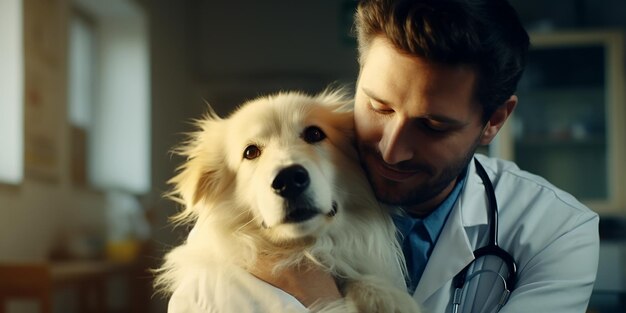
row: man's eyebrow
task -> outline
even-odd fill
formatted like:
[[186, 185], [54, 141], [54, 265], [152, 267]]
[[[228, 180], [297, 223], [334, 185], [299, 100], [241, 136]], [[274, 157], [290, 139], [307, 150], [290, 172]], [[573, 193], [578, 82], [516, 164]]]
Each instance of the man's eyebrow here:
[[376, 95], [375, 94], [375, 93], [370, 90], [366, 88], [362, 88], [363, 92], [370, 98], [376, 101], [385, 105], [389, 105], [389, 101], [387, 101]]
[[451, 126], [464, 126], [470, 123], [462, 121], [460, 121], [449, 117], [436, 114], [428, 114], [424, 116], [423, 117], [423, 118], [431, 120], [438, 122], [447, 124]]

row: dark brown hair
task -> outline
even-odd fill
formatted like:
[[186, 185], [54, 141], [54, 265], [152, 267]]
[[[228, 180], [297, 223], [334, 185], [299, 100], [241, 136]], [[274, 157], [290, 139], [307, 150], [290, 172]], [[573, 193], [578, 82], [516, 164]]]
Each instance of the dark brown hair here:
[[475, 93], [476, 98], [483, 108], [483, 121], [487, 121], [496, 108], [503, 104], [515, 91], [524, 69], [529, 43], [529, 38], [520, 21], [516, 12], [506, 0], [364, 0], [359, 2], [355, 18], [355, 24], [358, 40], [360, 64], [364, 61], [372, 41], [376, 36], [383, 36], [402, 52], [422, 58], [432, 62], [450, 65], [470, 65], [476, 69], [478, 81]]

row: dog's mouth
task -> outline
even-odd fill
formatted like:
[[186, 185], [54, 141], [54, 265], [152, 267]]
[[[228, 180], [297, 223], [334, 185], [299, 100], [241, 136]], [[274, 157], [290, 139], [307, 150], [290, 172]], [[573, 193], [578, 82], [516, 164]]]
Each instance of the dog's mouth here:
[[297, 208], [293, 210], [284, 218], [285, 223], [298, 223], [303, 222], [310, 219], [319, 214], [320, 214], [320, 211], [316, 209], [308, 208]]
[[[307, 207], [304, 206], [291, 209], [290, 213], [284, 218], [283, 223], [302, 223], [312, 218], [323, 213], [320, 210], [314, 207]], [[333, 201], [331, 211], [325, 214], [328, 218], [332, 218], [337, 214], [338, 210], [338, 206], [337, 202]], [[270, 228], [263, 220], [260, 225], [265, 229]]]
[[[322, 213], [319, 209], [310, 207], [298, 207], [291, 210], [284, 219], [285, 223], [298, 223], [306, 221]], [[337, 214], [338, 208], [337, 202], [333, 201], [331, 211], [325, 214], [325, 215], [329, 217], [333, 217]]]
[[333, 217], [337, 214], [338, 208], [337, 202], [333, 201], [332, 206], [332, 208], [330, 212], [326, 214], [329, 217]]

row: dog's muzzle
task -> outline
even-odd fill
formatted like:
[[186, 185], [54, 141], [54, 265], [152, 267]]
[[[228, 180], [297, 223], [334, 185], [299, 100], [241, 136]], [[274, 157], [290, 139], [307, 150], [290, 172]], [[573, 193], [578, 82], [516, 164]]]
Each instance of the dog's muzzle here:
[[[285, 199], [287, 204], [285, 208], [287, 212], [283, 222], [288, 223], [300, 223], [308, 220], [318, 215], [322, 214], [322, 211], [314, 205], [311, 202], [303, 193], [309, 186], [311, 182], [307, 171], [302, 165], [292, 165], [280, 170], [272, 182], [271, 187], [276, 194]], [[333, 201], [331, 211], [325, 214], [328, 217], [333, 217], [337, 214], [338, 207], [337, 203]], [[264, 221], [262, 223], [263, 228], [268, 228]]]
[[310, 184], [310, 179], [307, 171], [302, 165], [292, 165], [281, 170], [274, 179], [271, 186], [275, 193], [288, 200], [293, 200], [302, 194], [303, 191], [307, 189]]

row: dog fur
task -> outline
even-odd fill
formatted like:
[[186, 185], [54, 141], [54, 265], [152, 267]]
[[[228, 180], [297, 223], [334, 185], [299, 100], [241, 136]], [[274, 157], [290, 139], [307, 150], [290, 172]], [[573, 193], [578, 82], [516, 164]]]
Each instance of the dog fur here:
[[[345, 299], [331, 304], [318, 306], [313, 310], [323, 312], [418, 312], [417, 306], [405, 290], [404, 280], [405, 264], [389, 211], [378, 204], [360, 167], [354, 141], [352, 102], [342, 90], [328, 90], [311, 97], [298, 92], [281, 93], [246, 102], [226, 119], [220, 118], [212, 111], [196, 123], [199, 129], [176, 151], [187, 159], [170, 182], [175, 186], [172, 195], [185, 209], [175, 217], [176, 222], [194, 225], [187, 240], [167, 254], [157, 279], [157, 286], [168, 293], [186, 292], [197, 293], [199, 272], [222, 278], [208, 289], [235, 288], [235, 283], [227, 281], [238, 271], [249, 272], [260, 254], [280, 260], [272, 271], [278, 275], [286, 267], [314, 263], [331, 273], [337, 280]], [[300, 169], [293, 180], [308, 181], [297, 196], [281, 194], [276, 187], [277, 177], [293, 166]], [[221, 301], [215, 293], [202, 301]], [[254, 289], [249, 296], [256, 297]]]

